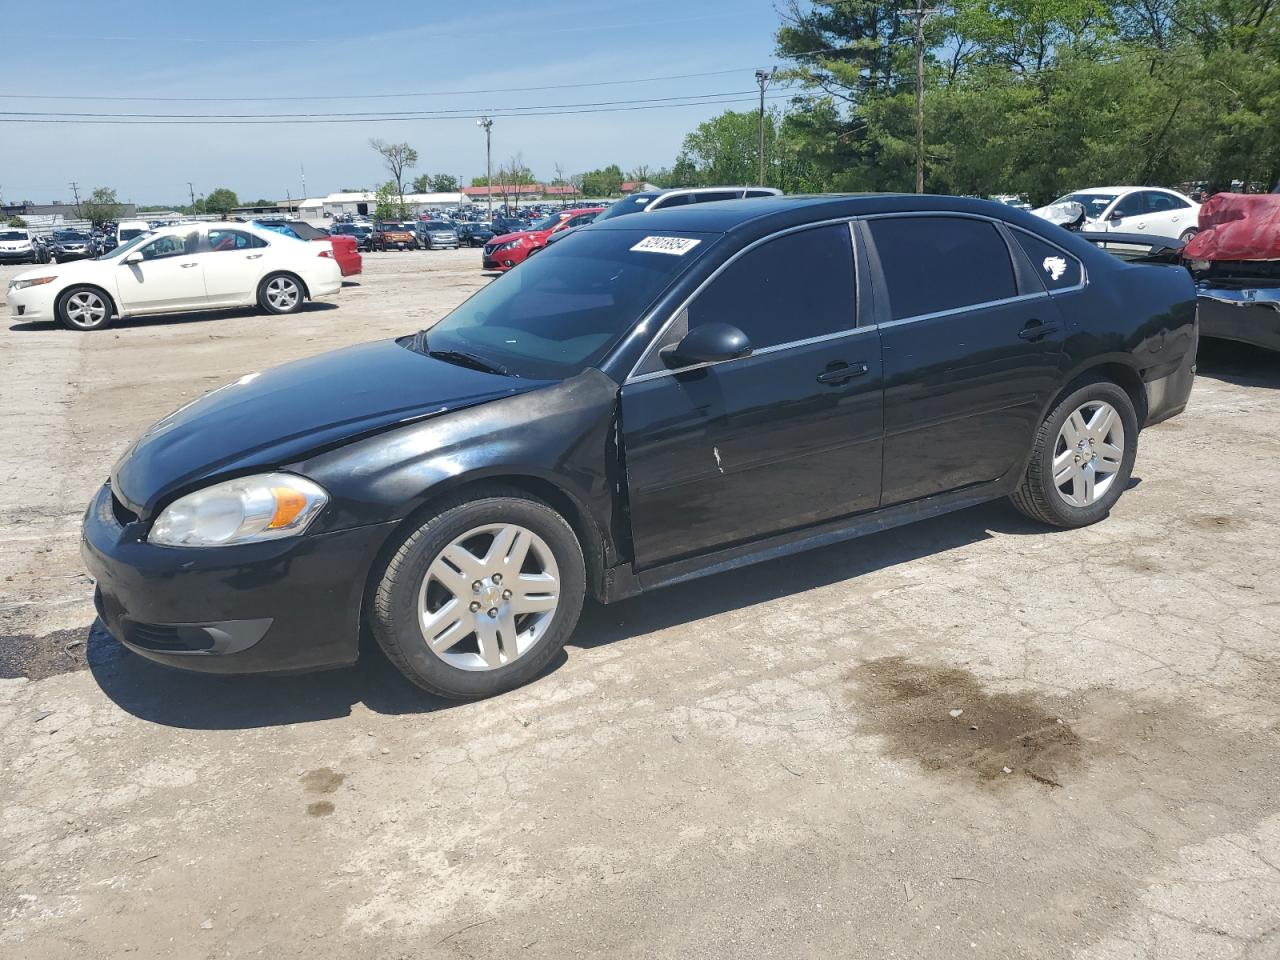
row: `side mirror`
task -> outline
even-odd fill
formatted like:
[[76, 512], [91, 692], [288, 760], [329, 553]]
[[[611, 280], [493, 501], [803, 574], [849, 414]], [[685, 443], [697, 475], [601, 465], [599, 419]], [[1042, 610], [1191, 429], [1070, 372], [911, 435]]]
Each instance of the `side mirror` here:
[[135, 264], [143, 261], [143, 257], [141, 253], [137, 251], [134, 251], [127, 255], [122, 262], [125, 264]]
[[1107, 220], [1113, 222], [1119, 222], [1124, 219], [1124, 215], [1117, 210], [1108, 215]]
[[727, 323], [711, 323], [694, 327], [679, 343], [662, 350], [661, 355], [669, 367], [679, 367], [730, 360], [748, 356], [752, 350], [749, 340], [741, 330]]

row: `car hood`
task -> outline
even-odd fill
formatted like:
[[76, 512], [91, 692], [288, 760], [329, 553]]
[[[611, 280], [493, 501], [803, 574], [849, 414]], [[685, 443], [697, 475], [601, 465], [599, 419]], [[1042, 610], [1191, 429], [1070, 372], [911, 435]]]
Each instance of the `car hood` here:
[[91, 274], [98, 274], [103, 263], [93, 258], [64, 263], [42, 265], [15, 275], [11, 280], [23, 280], [51, 276], [55, 277], [58, 285], [48, 289], [60, 289], [65, 286], [65, 282], [73, 281]]
[[525, 238], [536, 240], [540, 239], [548, 235], [551, 231], [540, 230], [536, 231], [532, 230], [527, 230], [504, 234], [493, 237], [490, 242], [495, 243], [506, 243], [515, 240]]
[[124, 504], [143, 517], [149, 517], [159, 505], [213, 477], [281, 467], [303, 457], [388, 428], [546, 386], [548, 381], [529, 380], [486, 373], [428, 357], [390, 340], [350, 347], [245, 376], [192, 402], [150, 427], [119, 460], [110, 473], [113, 491]]

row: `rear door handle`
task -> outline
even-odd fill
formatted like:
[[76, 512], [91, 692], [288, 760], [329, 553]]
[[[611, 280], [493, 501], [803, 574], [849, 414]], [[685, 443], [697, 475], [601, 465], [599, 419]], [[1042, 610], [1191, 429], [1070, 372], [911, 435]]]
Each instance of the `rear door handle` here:
[[1031, 320], [1019, 331], [1018, 336], [1022, 339], [1034, 342], [1058, 331], [1058, 325], [1050, 323], [1048, 324], [1043, 323], [1038, 320]]
[[864, 362], [857, 362], [853, 364], [849, 364], [843, 361], [837, 361], [829, 365], [828, 369], [816, 377], [818, 383], [836, 385], [845, 383], [854, 378], [867, 374], [870, 366]]
[[261, 254], [252, 254], [250, 255], [246, 255], [246, 259], [251, 260], [259, 258], [263, 255]]
[[199, 265], [193, 262], [186, 263], [180, 264], [181, 268], [185, 269], [194, 267]]

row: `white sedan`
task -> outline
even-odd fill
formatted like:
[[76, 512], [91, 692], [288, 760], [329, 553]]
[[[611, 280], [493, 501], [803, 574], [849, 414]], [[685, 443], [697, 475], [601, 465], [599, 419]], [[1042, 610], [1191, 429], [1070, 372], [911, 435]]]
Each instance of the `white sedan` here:
[[240, 222], [174, 225], [143, 235], [99, 258], [44, 266], [18, 275], [10, 281], [7, 296], [13, 318], [23, 321], [57, 320], [74, 330], [99, 330], [118, 317], [257, 305], [270, 314], [289, 314], [300, 308], [304, 299], [333, 295], [341, 289], [341, 272], [329, 244], [309, 243]]
[[[1198, 230], [1199, 205], [1176, 191], [1154, 187], [1114, 186], [1080, 190], [1062, 197], [1049, 206], [1074, 202], [1084, 207], [1086, 220], [1080, 229], [1091, 232], [1145, 233], [1153, 236], [1189, 240]], [[1043, 207], [1031, 212], [1043, 217], [1050, 207]]]

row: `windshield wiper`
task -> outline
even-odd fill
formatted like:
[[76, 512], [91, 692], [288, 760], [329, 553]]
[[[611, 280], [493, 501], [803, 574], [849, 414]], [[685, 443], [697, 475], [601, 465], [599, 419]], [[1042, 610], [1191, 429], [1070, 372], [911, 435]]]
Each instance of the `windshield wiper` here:
[[511, 377], [519, 377], [512, 370], [498, 363], [468, 352], [453, 350], [430, 350], [423, 330], [415, 338], [414, 348], [428, 356], [481, 371]]

